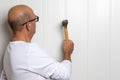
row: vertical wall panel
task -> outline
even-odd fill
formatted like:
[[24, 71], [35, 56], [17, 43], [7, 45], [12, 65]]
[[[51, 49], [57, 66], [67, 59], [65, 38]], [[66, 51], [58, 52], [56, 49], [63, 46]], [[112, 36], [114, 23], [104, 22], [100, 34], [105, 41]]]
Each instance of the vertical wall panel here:
[[88, 79], [88, 80], [92, 80], [90, 79], [96, 80], [96, 58], [97, 60], [96, 55], [97, 54], [95, 50], [96, 50], [96, 46], [95, 33], [95, 0], [90, 0], [88, 6], [89, 4], [88, 10], [89, 14], [88, 12], [88, 77], [87, 75]]
[[72, 55], [72, 71], [73, 69], [72, 73], [71, 80], [87, 80], [87, 67], [88, 63], [87, 58], [88, 53], [87, 52], [87, 26], [88, 28], [87, 21], [87, 14], [88, 16], [87, 10], [87, 6], [88, 8], [87, 3], [88, 5], [87, 0], [67, 0], [67, 17], [69, 21], [69, 23], [68, 27], [70, 39], [72, 39], [74, 42], [75, 46], [74, 51]]
[[107, 70], [109, 66], [108, 62], [109, 56], [109, 11], [110, 13], [109, 8], [109, 0], [90, 0], [89, 3], [89, 19], [88, 40], [88, 79], [91, 80], [106, 80], [108, 79], [108, 75], [107, 77], [109, 71]]
[[61, 60], [62, 56], [63, 52], [62, 54], [62, 50], [61, 47], [62, 49], [63, 34], [63, 28], [61, 27], [61, 23], [64, 18], [65, 20], [65, 0], [54, 0], [50, 1], [46, 0], [43, 0], [43, 11], [44, 15], [43, 13], [44, 17], [43, 23], [44, 27], [44, 47], [52, 57], [58, 60]]
[[111, 68], [111, 80], [120, 80], [120, 1], [118, 0], [112, 0], [112, 9], [111, 13], [112, 11], [111, 16], [112, 16], [111, 19], [111, 66], [110, 64]]

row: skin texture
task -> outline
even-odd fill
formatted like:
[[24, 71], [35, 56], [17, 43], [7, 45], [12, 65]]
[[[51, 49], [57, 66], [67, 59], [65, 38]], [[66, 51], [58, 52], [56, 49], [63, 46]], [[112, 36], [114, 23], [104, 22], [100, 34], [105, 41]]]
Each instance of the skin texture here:
[[[35, 15], [32, 9], [29, 7], [25, 5], [17, 5], [13, 7], [9, 10], [8, 15], [8, 22], [13, 32], [13, 37], [12, 35], [11, 41], [20, 41], [31, 42], [31, 40], [33, 36], [35, 33], [36, 29], [36, 25], [35, 21], [29, 22], [24, 25], [21, 25], [24, 23], [30, 20], [35, 18]], [[64, 60], [70, 60], [71, 62], [71, 54], [73, 50], [74, 46], [73, 41], [71, 40], [66, 41], [64, 40], [63, 44]]]

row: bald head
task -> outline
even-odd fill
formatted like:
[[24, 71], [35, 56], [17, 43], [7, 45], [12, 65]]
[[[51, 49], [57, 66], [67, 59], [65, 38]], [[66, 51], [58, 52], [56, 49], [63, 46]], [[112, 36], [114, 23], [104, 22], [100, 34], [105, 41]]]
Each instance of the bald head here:
[[13, 7], [9, 10], [8, 15], [8, 22], [13, 31], [21, 31], [23, 27], [22, 28], [23, 25], [22, 24], [30, 20], [31, 18], [32, 20], [32, 17], [34, 14], [31, 8], [25, 5], [17, 5]]

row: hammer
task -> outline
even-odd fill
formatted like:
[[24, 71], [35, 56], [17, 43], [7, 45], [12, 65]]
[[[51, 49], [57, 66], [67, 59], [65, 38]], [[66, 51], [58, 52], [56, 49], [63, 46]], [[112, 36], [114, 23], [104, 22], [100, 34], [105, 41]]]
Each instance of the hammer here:
[[62, 25], [64, 28], [65, 40], [68, 41], [69, 39], [68, 32], [67, 28], [68, 20], [63, 20], [62, 23]]

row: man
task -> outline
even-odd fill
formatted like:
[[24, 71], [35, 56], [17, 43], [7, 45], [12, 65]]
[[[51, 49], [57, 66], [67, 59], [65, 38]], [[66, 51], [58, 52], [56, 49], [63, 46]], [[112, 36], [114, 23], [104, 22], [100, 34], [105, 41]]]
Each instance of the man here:
[[13, 35], [7, 47], [4, 58], [4, 63], [3, 61], [4, 66], [3, 68], [4, 72], [6, 75], [7, 80], [44, 80], [48, 79], [59, 80], [70, 80], [71, 66], [71, 54], [73, 50], [74, 45], [72, 41], [71, 40], [67, 41], [64, 40], [63, 44], [64, 60], [61, 62], [59, 62], [48, 56], [37, 44], [31, 43], [31, 40], [35, 32], [36, 26], [36, 22], [39, 21], [39, 17], [34, 14], [33, 10], [29, 7], [25, 5], [16, 5], [9, 10], [8, 15], [8, 22], [13, 32]]

